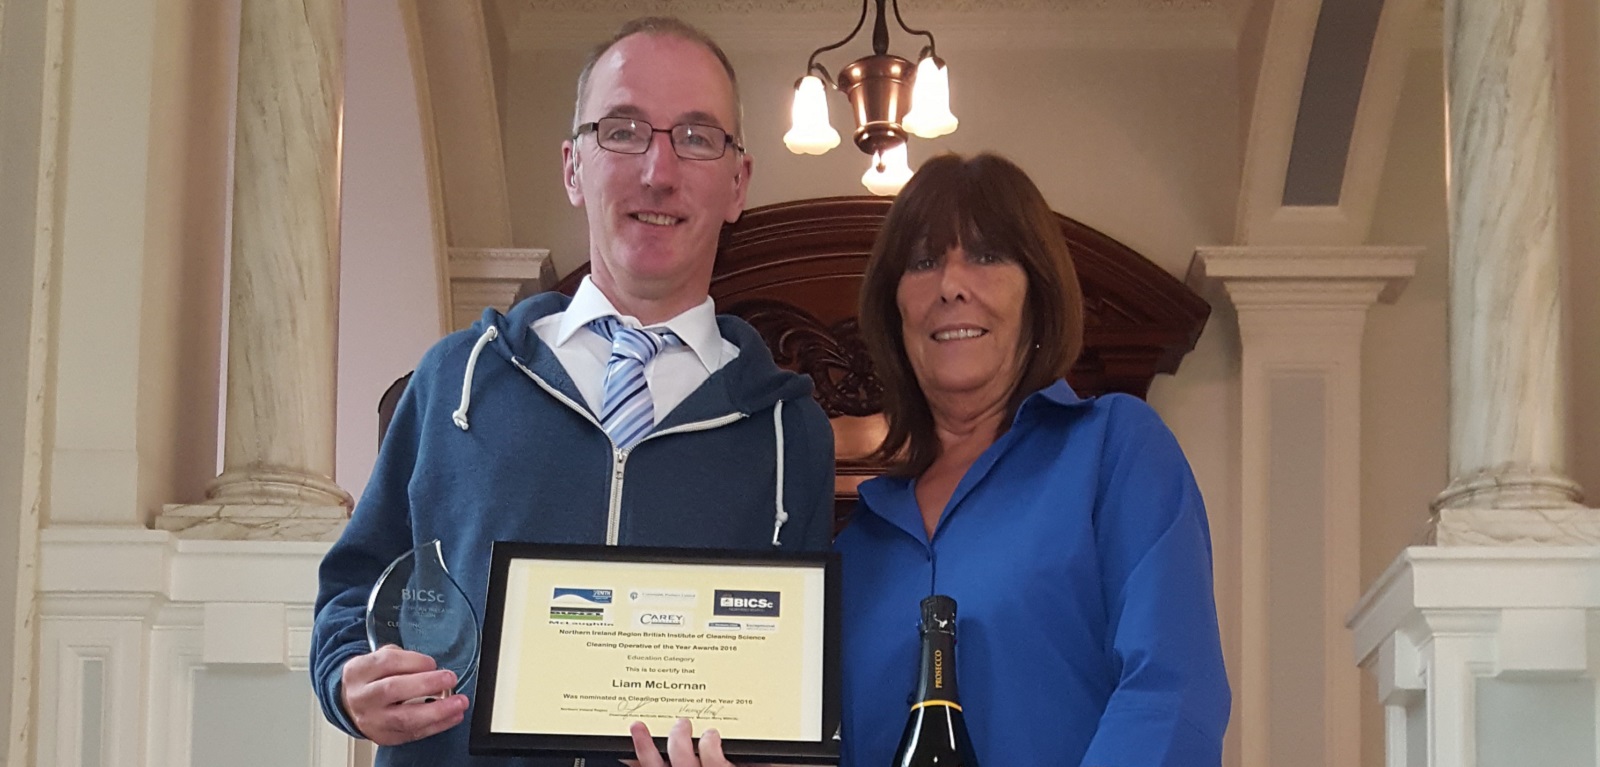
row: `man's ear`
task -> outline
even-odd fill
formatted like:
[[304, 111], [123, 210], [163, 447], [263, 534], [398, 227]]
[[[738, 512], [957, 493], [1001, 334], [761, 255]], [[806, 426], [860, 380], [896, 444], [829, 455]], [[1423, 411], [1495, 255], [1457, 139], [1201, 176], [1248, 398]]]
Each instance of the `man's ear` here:
[[732, 179], [734, 187], [734, 194], [729, 207], [725, 214], [725, 221], [729, 223], [735, 223], [742, 214], [745, 204], [748, 188], [753, 170], [753, 161], [749, 154], [741, 152]]
[[562, 142], [563, 184], [570, 202], [575, 207], [583, 207], [584, 203], [583, 191], [580, 183], [581, 177], [580, 159], [572, 140]]

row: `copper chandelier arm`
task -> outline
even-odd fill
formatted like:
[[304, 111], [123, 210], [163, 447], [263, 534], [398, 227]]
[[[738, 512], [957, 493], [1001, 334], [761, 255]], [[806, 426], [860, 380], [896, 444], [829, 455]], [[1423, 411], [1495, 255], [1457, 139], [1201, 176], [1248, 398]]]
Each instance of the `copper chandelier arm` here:
[[816, 62], [817, 57], [823, 53], [837, 49], [850, 42], [860, 31], [864, 25], [867, 14], [867, 0], [862, 0], [861, 14], [855, 27], [846, 37], [832, 44], [816, 49], [811, 55], [808, 61], [807, 73], [820, 69], [824, 75], [823, 79], [831, 86], [833, 82], [827, 75], [827, 70]]
[[919, 55], [919, 59], [927, 55], [936, 55], [936, 46], [933, 34], [929, 31], [910, 28], [904, 21], [898, 6], [898, 0], [893, 0], [893, 8], [895, 17], [897, 22], [902, 29], [909, 34], [923, 36], [927, 38], [929, 42]]

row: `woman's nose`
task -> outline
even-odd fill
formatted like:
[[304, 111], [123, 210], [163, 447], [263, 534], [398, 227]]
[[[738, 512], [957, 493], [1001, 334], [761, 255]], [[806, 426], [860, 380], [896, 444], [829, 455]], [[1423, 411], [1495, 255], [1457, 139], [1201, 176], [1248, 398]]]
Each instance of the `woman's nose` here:
[[956, 257], [952, 254], [944, 259], [940, 272], [940, 299], [947, 302], [961, 300], [967, 300], [968, 296], [970, 274], [964, 259]]

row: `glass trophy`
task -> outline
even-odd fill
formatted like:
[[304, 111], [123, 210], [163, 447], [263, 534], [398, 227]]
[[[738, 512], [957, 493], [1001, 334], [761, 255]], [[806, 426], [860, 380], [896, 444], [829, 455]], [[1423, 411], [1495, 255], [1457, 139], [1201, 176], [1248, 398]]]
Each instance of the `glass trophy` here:
[[445, 695], [463, 691], [472, 681], [479, 663], [480, 631], [476, 613], [465, 593], [448, 572], [443, 561], [441, 543], [436, 539], [421, 545], [398, 558], [385, 570], [369, 596], [366, 618], [367, 637], [372, 650], [391, 644], [406, 650], [422, 653], [434, 658], [439, 669], [447, 669], [456, 673], [456, 686]]

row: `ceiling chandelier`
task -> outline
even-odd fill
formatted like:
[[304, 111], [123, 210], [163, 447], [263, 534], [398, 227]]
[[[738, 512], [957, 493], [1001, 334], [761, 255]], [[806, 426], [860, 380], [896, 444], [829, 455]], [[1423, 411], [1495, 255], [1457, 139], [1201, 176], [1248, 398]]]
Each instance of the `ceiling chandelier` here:
[[873, 54], [853, 61], [840, 70], [836, 83], [816, 57], [847, 44], [863, 29], [869, 2], [863, 0], [860, 18], [854, 30], [845, 39], [812, 52], [805, 75], [796, 83], [791, 128], [784, 136], [785, 145], [796, 154], [822, 154], [839, 144], [839, 135], [830, 124], [824, 84], [844, 92], [852, 105], [856, 126], [853, 138], [856, 145], [873, 159], [861, 182], [876, 195], [894, 195], [911, 176], [906, 149], [907, 134], [932, 139], [955, 131], [959, 122], [949, 109], [948, 72], [944, 61], [936, 56], [932, 33], [909, 28], [900, 16], [897, 0], [893, 2], [894, 17], [905, 33], [927, 37], [928, 42], [919, 55], [917, 64], [888, 52], [887, 0], [875, 0], [876, 14], [873, 36]]

